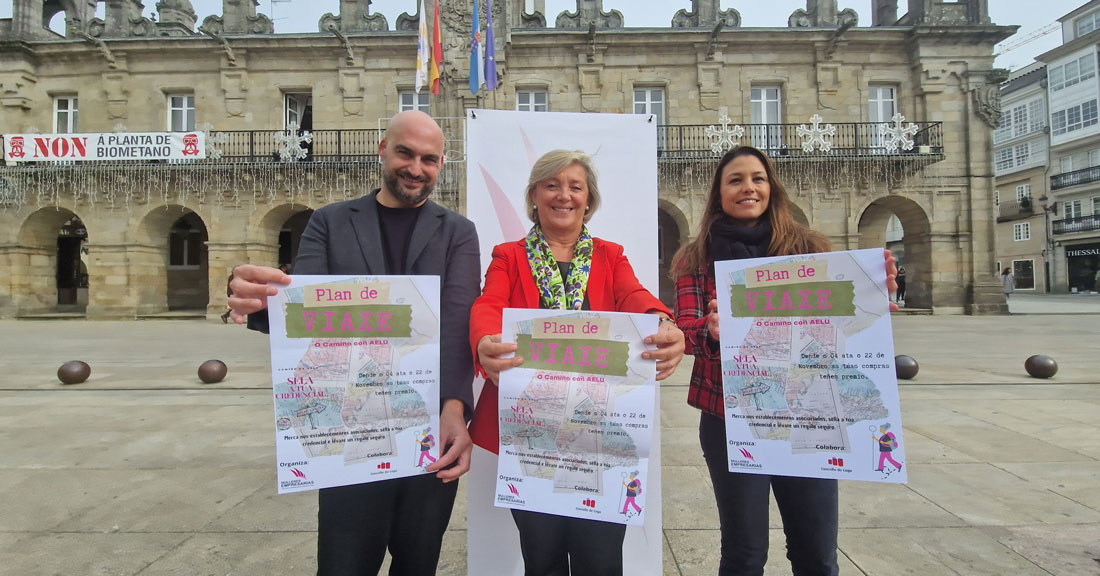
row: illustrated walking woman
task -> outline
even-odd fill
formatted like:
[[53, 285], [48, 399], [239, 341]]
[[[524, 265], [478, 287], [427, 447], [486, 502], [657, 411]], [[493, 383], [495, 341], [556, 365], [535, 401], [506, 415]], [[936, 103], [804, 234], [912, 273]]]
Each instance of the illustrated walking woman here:
[[[837, 557], [838, 510], [838, 485], [836, 480], [729, 472], [728, 464], [714, 262], [758, 257], [809, 254], [830, 251], [830, 240], [798, 223], [792, 216], [791, 203], [767, 155], [755, 148], [743, 145], [726, 153], [717, 165], [705, 207], [698, 236], [683, 246], [673, 259], [672, 270], [676, 280], [675, 319], [685, 335], [687, 353], [696, 356], [688, 394], [688, 403], [701, 410], [699, 437], [715, 493], [721, 528], [721, 556], [718, 576], [762, 576], [768, 554], [769, 536], [769, 493], [773, 491], [782, 519], [793, 576], [835, 576], [839, 571]], [[886, 269], [890, 291], [896, 290], [894, 261], [887, 252]]]
[[627, 515], [628, 507], [633, 507], [637, 513], [641, 513], [642, 509], [636, 504], [635, 498], [642, 493], [641, 481], [636, 478], [638, 471], [632, 471], [629, 476], [629, 480], [622, 483], [626, 490], [626, 499], [621, 514]]
[[898, 463], [892, 456], [892, 452], [898, 445], [895, 435], [889, 431], [891, 425], [888, 423], [883, 423], [879, 428], [879, 435], [875, 436], [879, 446], [879, 458], [877, 471], [883, 472], [885, 461], [888, 461], [899, 470], [902, 468], [902, 464]]
[[435, 440], [430, 428], [425, 428], [419, 435], [418, 433], [417, 441], [420, 447], [420, 456], [418, 466], [423, 467], [425, 458], [427, 458], [432, 464], [437, 460], [431, 456], [430, 452], [431, 448], [435, 446]]

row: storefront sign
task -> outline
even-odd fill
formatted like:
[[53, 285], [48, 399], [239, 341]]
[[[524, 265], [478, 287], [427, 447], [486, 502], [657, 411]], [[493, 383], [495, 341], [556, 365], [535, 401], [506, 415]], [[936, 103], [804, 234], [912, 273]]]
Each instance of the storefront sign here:
[[1070, 258], [1081, 257], [1100, 256], [1100, 244], [1088, 244], [1086, 245], [1081, 245], [1067, 246], [1065, 249], [1066, 256]]

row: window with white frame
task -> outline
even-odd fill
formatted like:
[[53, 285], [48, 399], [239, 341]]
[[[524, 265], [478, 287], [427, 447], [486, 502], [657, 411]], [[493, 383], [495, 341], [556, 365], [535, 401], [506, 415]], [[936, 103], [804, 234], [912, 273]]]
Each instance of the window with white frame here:
[[195, 105], [194, 96], [189, 94], [176, 94], [167, 96], [168, 112], [168, 130], [174, 132], [187, 132], [195, 130]]
[[1098, 115], [1097, 100], [1094, 99], [1078, 105], [1056, 112], [1052, 116], [1052, 133], [1056, 136], [1098, 124]]
[[1100, 215], [1100, 196], [1091, 198], [1092, 210], [1092, 215]]
[[1024, 241], [1030, 239], [1030, 224], [1026, 222], [1021, 223], [1017, 223], [1013, 225], [1013, 233], [1014, 241]]
[[1031, 196], [1031, 188], [1030, 184], [1016, 185], [1016, 201], [1019, 203], [1030, 202], [1032, 197]]
[[1010, 146], [1009, 147], [996, 150], [995, 153], [995, 170], [998, 172], [1002, 172], [1011, 169], [1014, 165], [1014, 148]]
[[897, 111], [897, 88], [894, 86], [873, 85], [869, 86], [868, 99], [869, 121], [875, 123], [880, 123], [889, 122]]
[[666, 101], [664, 88], [644, 87], [636, 87], [634, 91], [633, 101], [635, 114], [654, 115], [658, 126], [665, 125], [665, 105]]
[[418, 94], [414, 90], [399, 91], [399, 111], [403, 112], [406, 111], [415, 110], [430, 114], [430, 109], [429, 92], [425, 90]]
[[1088, 151], [1088, 166], [1093, 167], [1100, 166], [1100, 148], [1099, 148]]
[[1063, 65], [1052, 68], [1048, 74], [1048, 80], [1051, 92], [1056, 92], [1096, 76], [1096, 56], [1093, 52]]
[[312, 130], [312, 94], [307, 92], [293, 93], [289, 92], [284, 94], [284, 129], [288, 129], [291, 124], [297, 125], [300, 131]]
[[76, 96], [54, 97], [54, 133], [60, 134], [75, 133], [78, 131], [78, 99]]
[[1029, 134], [1043, 129], [1045, 120], [1045, 112], [1043, 100], [1034, 100], [1013, 107], [1006, 110], [1002, 113], [1000, 126], [994, 131], [994, 142], [997, 143]]
[[516, 95], [516, 111], [525, 111], [544, 112], [549, 110], [548, 105], [548, 92], [544, 90], [517, 90]]
[[1071, 219], [1080, 218], [1082, 215], [1082, 205], [1081, 200], [1063, 201], [1063, 214], [1066, 219]]
[[1093, 13], [1079, 18], [1076, 22], [1077, 37], [1082, 36], [1100, 27], [1100, 12], [1095, 12]]
[[774, 149], [782, 146], [781, 127], [777, 125], [782, 123], [782, 87], [777, 85], [770, 86], [755, 86], [751, 88], [750, 96], [751, 106], [751, 138], [754, 146], [765, 149]]

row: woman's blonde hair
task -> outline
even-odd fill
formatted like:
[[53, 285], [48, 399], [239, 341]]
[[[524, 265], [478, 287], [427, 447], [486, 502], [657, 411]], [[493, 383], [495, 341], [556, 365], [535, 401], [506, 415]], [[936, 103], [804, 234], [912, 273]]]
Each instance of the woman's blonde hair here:
[[577, 164], [584, 168], [587, 176], [588, 204], [582, 222], [587, 223], [596, 212], [600, 204], [600, 195], [597, 182], [598, 174], [590, 156], [583, 152], [558, 149], [548, 152], [538, 159], [531, 170], [525, 196], [525, 205], [528, 218], [535, 224], [539, 224], [538, 214], [533, 201], [532, 194], [538, 183], [553, 177], [570, 165]]
[[698, 273], [705, 273], [709, 265], [708, 251], [711, 225], [724, 215], [721, 198], [722, 174], [727, 165], [738, 157], [753, 156], [764, 165], [770, 188], [768, 206], [764, 213], [773, 228], [767, 255], [776, 256], [828, 252], [831, 248], [831, 243], [825, 236], [806, 227], [795, 220], [791, 212], [789, 198], [777, 175], [771, 160], [762, 150], [749, 146], [740, 146], [729, 151], [723, 156], [716, 167], [698, 236], [679, 249], [673, 258], [669, 273], [673, 278]]

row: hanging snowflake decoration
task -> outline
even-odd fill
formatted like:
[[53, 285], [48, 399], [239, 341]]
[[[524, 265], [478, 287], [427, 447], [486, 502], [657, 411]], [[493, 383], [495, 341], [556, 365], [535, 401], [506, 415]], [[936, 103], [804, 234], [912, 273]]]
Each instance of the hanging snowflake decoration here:
[[798, 136], [803, 139], [802, 146], [802, 150], [807, 153], [811, 153], [818, 149], [826, 153], [831, 151], [833, 144], [830, 138], [836, 135], [836, 127], [831, 124], [827, 124], [823, 127], [821, 127], [822, 118], [818, 114], [814, 114], [810, 119], [812, 127], [808, 127], [804, 124], [800, 124], [797, 128]]
[[730, 127], [731, 121], [726, 107], [719, 108], [719, 117], [718, 121], [721, 126], [720, 128], [714, 125], [707, 126], [705, 133], [706, 137], [711, 140], [711, 151], [716, 156], [720, 156], [727, 151], [739, 145], [739, 140], [744, 137], [745, 130], [743, 126], [737, 125]]
[[312, 143], [313, 137], [311, 131], [299, 131], [299, 125], [295, 122], [290, 122], [284, 132], [274, 134], [276, 143], [279, 148], [278, 155], [282, 161], [292, 163], [305, 159], [308, 155], [308, 151], [302, 147], [302, 144], [308, 143]]
[[35, 125], [30, 125], [25, 131], [26, 134], [39, 134], [40, 132], [39, 128]]
[[205, 151], [207, 160], [220, 160], [223, 154], [221, 147], [229, 142], [229, 134], [222, 132], [214, 133], [212, 124], [204, 123], [197, 128], [205, 135]]
[[897, 153], [899, 149], [906, 151], [912, 150], [914, 146], [913, 136], [919, 131], [919, 127], [913, 123], [903, 126], [905, 117], [899, 113], [895, 113], [891, 120], [891, 124], [885, 124], [881, 130], [883, 137], [883, 147], [887, 153]]

